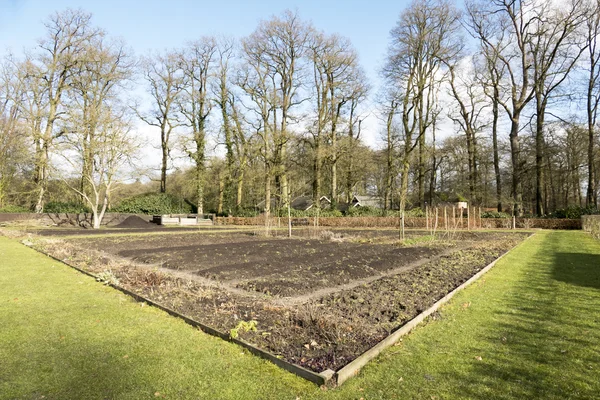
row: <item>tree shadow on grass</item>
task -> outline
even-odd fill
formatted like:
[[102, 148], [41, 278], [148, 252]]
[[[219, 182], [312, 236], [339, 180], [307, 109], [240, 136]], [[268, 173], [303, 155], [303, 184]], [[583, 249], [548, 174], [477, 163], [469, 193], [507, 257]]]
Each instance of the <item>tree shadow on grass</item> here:
[[600, 256], [596, 254], [557, 252], [559, 236], [549, 236], [539, 251], [527, 261], [523, 276], [503, 299], [503, 307], [492, 316], [495, 322], [482, 330], [482, 340], [475, 344], [473, 350], [482, 352], [483, 362], [473, 362], [466, 371], [448, 371], [448, 376], [463, 383], [460, 388], [452, 388], [457, 398], [490, 399], [513, 399], [517, 398], [540, 399], [596, 399], [600, 389], [598, 375], [600, 367], [600, 333], [597, 316], [600, 309], [600, 296], [594, 290], [600, 288]]
[[66, 339], [64, 345], [55, 341], [48, 343], [42, 343], [38, 341], [27, 343], [22, 347], [28, 350], [19, 356], [12, 357], [10, 361], [5, 360], [0, 372], [7, 373], [12, 370], [11, 376], [5, 376], [3, 380], [11, 386], [9, 392], [13, 390], [26, 398], [70, 399], [119, 398], [129, 393], [134, 388], [128, 387], [127, 381], [132, 382], [132, 376], [137, 375], [135, 364], [114, 354], [111, 350], [99, 344], [87, 343], [80, 339]]
[[596, 254], [576, 253], [556, 253], [552, 273], [555, 280], [579, 286], [600, 289], [600, 255]]

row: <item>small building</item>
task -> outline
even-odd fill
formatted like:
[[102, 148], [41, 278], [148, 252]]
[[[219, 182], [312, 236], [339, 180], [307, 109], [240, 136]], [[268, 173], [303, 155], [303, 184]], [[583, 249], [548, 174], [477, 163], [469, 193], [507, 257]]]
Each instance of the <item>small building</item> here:
[[350, 207], [369, 207], [379, 209], [384, 209], [383, 199], [379, 197], [369, 196], [362, 196], [354, 195], [350, 204]]
[[466, 209], [468, 207], [468, 203], [465, 201], [459, 201], [456, 203], [456, 207], [459, 209]]
[[[313, 198], [310, 196], [299, 196], [292, 200], [291, 204], [291, 208], [302, 211], [306, 211], [310, 210], [313, 206]], [[325, 196], [321, 196], [320, 201], [320, 209], [329, 209], [331, 206], [331, 200]]]
[[[256, 210], [260, 211], [261, 212], [265, 210], [265, 206], [266, 202], [267, 201], [263, 200], [261, 201], [255, 205]], [[278, 201], [277, 198], [273, 197], [271, 197], [270, 204], [270, 210], [274, 210], [276, 209], [278, 205]]]

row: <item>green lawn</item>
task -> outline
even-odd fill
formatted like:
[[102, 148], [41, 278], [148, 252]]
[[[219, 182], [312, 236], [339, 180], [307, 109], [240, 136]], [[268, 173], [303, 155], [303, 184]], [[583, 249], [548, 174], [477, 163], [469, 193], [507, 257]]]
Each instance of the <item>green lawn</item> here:
[[426, 325], [419, 328], [366, 367], [360, 375], [338, 388], [325, 391], [249, 354], [237, 346], [209, 336], [155, 309], [133, 302], [124, 295], [6, 238], [0, 237], [0, 399], [147, 399], [151, 398], [192, 399], [297, 399], [324, 398], [347, 399], [468, 399], [598, 399], [600, 391], [600, 243], [583, 232], [540, 232], [508, 255], [478, 282], [459, 294]]

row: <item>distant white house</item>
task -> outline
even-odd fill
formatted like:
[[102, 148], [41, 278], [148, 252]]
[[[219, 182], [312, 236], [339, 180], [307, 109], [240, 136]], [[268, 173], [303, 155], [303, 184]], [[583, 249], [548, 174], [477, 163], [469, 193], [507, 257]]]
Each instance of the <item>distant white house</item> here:
[[[313, 198], [310, 196], [300, 196], [293, 199], [290, 204], [291, 208], [302, 211], [307, 211], [313, 207]], [[320, 201], [321, 205], [321, 209], [329, 209], [331, 206], [331, 200], [325, 196], [321, 196]], [[274, 210], [281, 205], [276, 197], [272, 197], [271, 202], [270, 209]], [[265, 206], [265, 200], [263, 200], [255, 206], [257, 210], [264, 210]]]
[[[310, 210], [313, 206], [313, 198], [310, 196], [299, 196], [292, 200], [291, 205], [292, 208], [297, 210], [306, 211]], [[325, 196], [321, 196], [320, 201], [320, 209], [329, 209], [331, 206], [331, 200]]]
[[383, 199], [379, 197], [369, 196], [362, 196], [354, 195], [350, 204], [350, 207], [368, 207], [380, 209], [384, 208], [383, 205]]
[[[277, 198], [273, 197], [271, 197], [270, 204], [270, 210], [272, 210], [276, 209], [278, 203]], [[264, 211], [266, 202], [264, 199], [257, 204], [255, 206], [256, 209], [260, 211]]]

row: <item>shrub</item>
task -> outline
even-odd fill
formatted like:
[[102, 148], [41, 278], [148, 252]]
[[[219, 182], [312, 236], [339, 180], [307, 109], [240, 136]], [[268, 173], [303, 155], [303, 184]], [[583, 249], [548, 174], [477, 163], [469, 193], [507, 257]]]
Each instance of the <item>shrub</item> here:
[[510, 218], [511, 216], [507, 213], [503, 212], [491, 211], [486, 211], [481, 214], [481, 218], [499, 218], [497, 219], [504, 218]]
[[591, 207], [570, 206], [566, 208], [557, 210], [552, 213], [547, 215], [546, 218], [555, 218], [578, 219], [583, 215], [595, 215], [600, 214], [600, 212], [597, 208]]
[[[318, 215], [320, 217], [341, 217], [342, 215], [341, 211], [333, 209], [322, 209], [318, 210], [313, 207], [306, 211], [302, 210], [290, 209], [290, 215], [292, 218], [315, 217]], [[283, 208], [274, 211], [273, 214], [275, 216], [284, 217], [288, 217], [288, 212], [287, 208]]]
[[425, 217], [426, 214], [424, 210], [419, 207], [415, 207], [415, 208], [409, 210], [405, 210], [405, 217]]
[[365, 207], [349, 207], [345, 214], [347, 216], [382, 216], [385, 214], [385, 210], [367, 206], [363, 206]]
[[69, 202], [51, 201], [44, 205], [44, 212], [49, 213], [86, 213], [90, 212], [89, 208], [80, 203], [73, 202]]
[[160, 215], [165, 214], [187, 214], [192, 212], [192, 206], [183, 199], [167, 193], [148, 193], [131, 197], [122, 201], [118, 206], [114, 208], [110, 211], [123, 213]]
[[13, 205], [7, 205], [1, 208], [0, 209], [0, 213], [27, 213], [31, 211], [27, 208], [21, 206]]
[[243, 208], [233, 212], [232, 216], [239, 217], [255, 217], [259, 215], [260, 213], [259, 211], [253, 208]]

